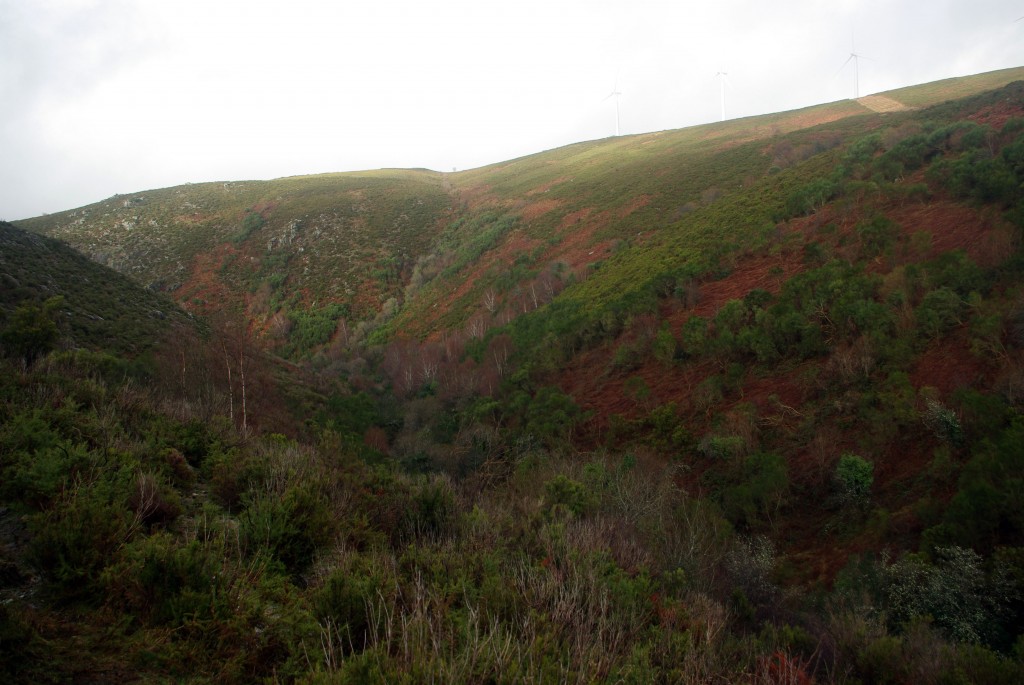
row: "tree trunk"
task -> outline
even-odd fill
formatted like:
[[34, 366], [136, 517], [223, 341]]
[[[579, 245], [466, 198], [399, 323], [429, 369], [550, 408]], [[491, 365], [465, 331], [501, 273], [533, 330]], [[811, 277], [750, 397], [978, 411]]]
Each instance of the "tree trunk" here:
[[229, 409], [229, 415], [232, 425], [234, 425], [233, 403], [234, 399], [233, 394], [233, 389], [232, 376], [230, 362], [230, 358], [225, 349], [225, 362], [227, 371], [228, 383]]

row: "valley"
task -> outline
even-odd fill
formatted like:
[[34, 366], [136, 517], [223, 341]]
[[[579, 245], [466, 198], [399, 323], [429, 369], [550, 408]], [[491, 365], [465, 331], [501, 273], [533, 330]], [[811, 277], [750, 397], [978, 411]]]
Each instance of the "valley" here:
[[0, 673], [10, 682], [909, 682], [1017, 682], [1024, 673], [1024, 404], [1024, 69], [1010, 69], [761, 117], [585, 142], [469, 171], [390, 170], [198, 184], [119, 195], [86, 207], [0, 225], [0, 339], [4, 368], [0, 385]]

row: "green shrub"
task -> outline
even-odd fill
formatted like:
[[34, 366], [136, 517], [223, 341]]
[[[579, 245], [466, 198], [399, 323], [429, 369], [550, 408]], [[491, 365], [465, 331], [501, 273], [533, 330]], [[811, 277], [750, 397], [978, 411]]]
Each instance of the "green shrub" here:
[[939, 288], [947, 288], [955, 292], [963, 298], [967, 298], [972, 292], [976, 291], [984, 293], [989, 286], [987, 274], [965, 253], [959, 249], [946, 252], [936, 258], [925, 263], [924, 268], [929, 286], [934, 289]]
[[700, 442], [698, 446], [698, 450], [707, 457], [714, 459], [725, 459], [738, 456], [744, 452], [747, 447], [746, 442], [741, 436], [722, 436], [706, 435]]
[[30, 612], [23, 609], [20, 602], [6, 601], [0, 604], [0, 678], [9, 683], [24, 682], [45, 682], [54, 676], [52, 660], [52, 644], [42, 639], [35, 628], [27, 618]]
[[152, 624], [178, 626], [192, 622], [225, 621], [233, 617], [235, 608], [227, 587], [225, 550], [214, 544], [192, 540], [187, 542], [178, 540], [166, 533], [158, 533], [136, 541], [125, 548], [122, 561], [109, 569], [105, 575], [105, 583], [112, 596]]
[[834, 485], [838, 499], [845, 506], [863, 507], [869, 501], [873, 478], [874, 464], [857, 455], [850, 453], [845, 453], [840, 458], [835, 471], [833, 479]]
[[582, 516], [596, 504], [594, 496], [583, 483], [571, 479], [563, 474], [559, 474], [545, 484], [545, 508], [552, 513], [556, 513], [560, 510], [564, 509], [577, 516]]
[[855, 229], [861, 241], [861, 256], [865, 258], [873, 258], [889, 251], [895, 242], [899, 234], [899, 225], [884, 216], [877, 216], [869, 220], [859, 223]]
[[455, 496], [449, 481], [442, 477], [434, 476], [432, 477], [423, 477], [413, 488], [410, 505], [406, 512], [407, 520], [405, 524], [413, 535], [418, 538], [423, 536], [434, 538], [446, 536], [452, 532], [457, 521]]
[[947, 507], [943, 523], [925, 532], [925, 541], [932, 545], [957, 544], [987, 550], [999, 544], [1020, 544], [1024, 537], [1024, 510], [1020, 493], [1024, 491], [1024, 425], [1018, 418], [999, 435], [984, 441], [976, 449], [971, 459], [964, 467], [959, 480], [958, 491]]
[[293, 322], [293, 327], [289, 334], [288, 343], [284, 351], [287, 354], [302, 354], [328, 342], [337, 329], [339, 319], [350, 314], [348, 305], [339, 303], [332, 303], [319, 307], [311, 307], [306, 310], [296, 309], [289, 312], [288, 317]]
[[905, 173], [917, 170], [933, 157], [938, 151], [928, 145], [926, 134], [923, 133], [904, 138], [874, 161], [874, 170], [883, 176], [886, 181], [894, 181], [900, 179]]
[[956, 546], [935, 548], [935, 565], [916, 555], [909, 554], [886, 568], [886, 603], [890, 624], [895, 629], [908, 625], [915, 618], [930, 617], [934, 625], [953, 640], [972, 643], [978, 643], [992, 638], [1009, 601], [1014, 599], [1014, 590], [1000, 573], [986, 576], [981, 556], [972, 550]]
[[9, 317], [0, 333], [0, 344], [9, 356], [21, 359], [29, 367], [39, 358], [54, 348], [60, 336], [57, 320], [60, 308], [64, 305], [64, 297], [55, 296], [46, 300], [41, 306], [31, 303], [23, 303]]
[[510, 401], [511, 407], [521, 416], [521, 432], [531, 436], [551, 446], [560, 444], [569, 438], [573, 427], [582, 413], [573, 399], [554, 386], [544, 386], [531, 395], [523, 390], [514, 395]]
[[707, 320], [699, 316], [692, 316], [682, 325], [681, 336], [681, 346], [682, 350], [687, 356], [694, 357], [701, 356], [706, 352], [707, 346]]
[[321, 587], [316, 590], [312, 598], [313, 611], [323, 624], [331, 625], [337, 634], [336, 643], [349, 650], [360, 651], [366, 643], [370, 620], [370, 605], [377, 600], [379, 592], [388, 591], [384, 573], [372, 563], [372, 557], [361, 557], [352, 563], [331, 573]]
[[907, 681], [907, 671], [908, 665], [903, 649], [903, 642], [898, 636], [884, 635], [870, 640], [856, 655], [857, 672], [865, 678], [865, 682], [896, 685], [901, 685]]
[[63, 440], [53, 445], [31, 451], [19, 451], [8, 454], [2, 463], [3, 483], [0, 487], [0, 492], [11, 501], [18, 501], [38, 509], [44, 509], [92, 465], [92, 460], [85, 445], [74, 445]]
[[293, 574], [301, 573], [308, 567], [318, 549], [332, 539], [335, 527], [334, 522], [323, 495], [315, 490], [315, 483], [291, 486], [281, 497], [271, 493], [249, 495], [245, 510], [239, 517], [239, 536], [242, 547], [250, 557], [266, 553], [283, 565], [284, 569]]
[[763, 522], [770, 522], [781, 506], [789, 488], [789, 482], [786, 462], [780, 455], [769, 453], [754, 453], [744, 461], [738, 483], [724, 490], [721, 497], [723, 511], [731, 522], [748, 526], [753, 526]]
[[257, 212], [249, 211], [242, 221], [241, 230], [234, 238], [234, 242], [239, 243], [243, 242], [253, 235], [253, 233], [261, 228], [265, 223], [263, 216]]
[[1014, 685], [1024, 682], [1024, 662], [998, 653], [984, 646], [971, 644], [960, 646], [956, 651], [954, 663], [943, 683], [969, 684], [982, 683], [989, 685]]
[[842, 176], [855, 179], [862, 179], [868, 174], [872, 167], [877, 152], [882, 146], [881, 134], [874, 133], [857, 140], [850, 144], [842, 159], [839, 171]]
[[656, 359], [662, 363], [670, 366], [674, 361], [677, 349], [677, 342], [666, 321], [655, 336], [652, 347], [652, 351]]
[[64, 493], [50, 509], [31, 518], [29, 523], [33, 536], [29, 549], [29, 557], [45, 573], [54, 596], [61, 601], [95, 601], [103, 595], [99, 592], [101, 574], [107, 566], [115, 560], [115, 553], [131, 536], [137, 528], [133, 524], [133, 517], [123, 502], [124, 496], [116, 485], [102, 482], [95, 484], [80, 483]]
[[918, 327], [922, 335], [928, 338], [939, 337], [963, 322], [962, 317], [966, 307], [964, 300], [954, 291], [946, 287], [928, 292], [915, 311]]
[[612, 358], [611, 366], [618, 371], [631, 371], [640, 367], [643, 361], [644, 351], [640, 341], [627, 341], [618, 345]]

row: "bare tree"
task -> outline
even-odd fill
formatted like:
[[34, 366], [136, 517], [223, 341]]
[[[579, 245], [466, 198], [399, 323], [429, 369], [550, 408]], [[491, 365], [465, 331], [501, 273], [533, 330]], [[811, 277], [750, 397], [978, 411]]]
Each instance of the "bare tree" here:
[[485, 292], [483, 302], [484, 306], [492, 315], [495, 313], [497, 305], [497, 297], [492, 287]]
[[470, 338], [482, 338], [486, 330], [484, 320], [482, 316], [477, 315], [471, 318], [467, 324], [467, 332]]
[[506, 333], [498, 336], [494, 337], [489, 346], [489, 353], [494, 365], [498, 377], [504, 377], [508, 369], [508, 361], [513, 347], [511, 338]]
[[426, 384], [430, 383], [436, 380], [439, 368], [441, 353], [434, 345], [428, 344], [422, 344], [419, 348], [419, 364], [421, 381]]
[[[225, 315], [214, 321], [215, 340], [224, 364], [226, 375], [229, 419], [245, 433], [249, 429], [248, 379], [247, 372], [257, 350], [257, 343], [250, 333], [247, 322], [241, 319], [230, 319]], [[240, 408], [239, 423], [236, 423], [235, 409], [236, 399], [236, 386]]]

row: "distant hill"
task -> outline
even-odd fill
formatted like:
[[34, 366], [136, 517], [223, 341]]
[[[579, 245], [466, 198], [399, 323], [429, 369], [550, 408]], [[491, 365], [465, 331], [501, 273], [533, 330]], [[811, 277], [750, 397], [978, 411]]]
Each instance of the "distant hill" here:
[[356, 319], [372, 318], [388, 299], [400, 294], [412, 261], [429, 246], [440, 230], [442, 218], [450, 209], [441, 174], [422, 171], [382, 171], [241, 182], [199, 184], [121, 195], [83, 208], [18, 223], [26, 228], [65, 240], [99, 262], [126, 273], [147, 287], [167, 292], [184, 307], [200, 313], [225, 308], [247, 312], [259, 326], [270, 326], [276, 314], [298, 310], [312, 312], [334, 303]]

